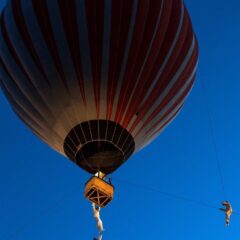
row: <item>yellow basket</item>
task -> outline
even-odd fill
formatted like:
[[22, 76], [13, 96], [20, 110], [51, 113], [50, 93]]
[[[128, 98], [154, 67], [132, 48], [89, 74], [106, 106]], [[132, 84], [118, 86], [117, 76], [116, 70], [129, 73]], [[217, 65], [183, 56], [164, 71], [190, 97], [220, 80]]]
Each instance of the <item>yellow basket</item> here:
[[85, 195], [85, 198], [96, 204], [102, 208], [106, 206], [113, 198], [114, 189], [113, 185], [112, 185], [108, 183], [102, 179], [96, 176], [94, 176], [86, 183], [84, 197]]

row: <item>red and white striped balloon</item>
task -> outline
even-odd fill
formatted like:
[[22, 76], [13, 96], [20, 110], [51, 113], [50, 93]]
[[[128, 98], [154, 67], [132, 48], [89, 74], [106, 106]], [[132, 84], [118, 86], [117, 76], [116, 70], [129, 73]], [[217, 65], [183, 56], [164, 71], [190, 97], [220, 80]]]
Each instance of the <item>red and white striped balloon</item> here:
[[11, 0], [7, 5], [1, 15], [0, 58], [0, 84], [14, 111], [39, 137], [56, 150], [65, 155], [63, 147], [64, 141], [71, 129], [82, 122], [93, 120], [109, 120], [117, 123], [131, 134], [135, 142], [135, 152], [158, 136], [178, 113], [191, 89], [195, 78], [198, 56], [198, 45], [187, 10], [182, 0]]

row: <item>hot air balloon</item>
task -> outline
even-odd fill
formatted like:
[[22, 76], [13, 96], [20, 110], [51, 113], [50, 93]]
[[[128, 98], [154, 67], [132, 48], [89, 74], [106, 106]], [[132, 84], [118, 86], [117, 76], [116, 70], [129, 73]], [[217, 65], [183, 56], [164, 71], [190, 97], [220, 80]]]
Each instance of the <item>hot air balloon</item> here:
[[12, 108], [21, 120], [41, 139], [55, 150], [64, 155], [90, 174], [94, 175], [86, 185], [85, 196], [103, 208], [113, 198], [113, 186], [104, 180], [105, 176], [115, 171], [135, 153], [156, 138], [180, 111], [193, 85], [196, 73], [198, 57], [198, 46], [189, 15], [182, 0], [28, 0], [13, 0], [8, 2], [1, 15], [0, 26], [0, 85]]

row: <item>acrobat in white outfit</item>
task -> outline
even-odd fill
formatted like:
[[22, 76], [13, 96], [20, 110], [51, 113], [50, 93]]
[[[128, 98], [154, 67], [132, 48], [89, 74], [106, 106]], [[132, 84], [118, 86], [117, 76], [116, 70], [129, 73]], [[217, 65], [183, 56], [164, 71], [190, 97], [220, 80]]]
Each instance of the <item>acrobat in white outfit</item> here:
[[94, 203], [92, 203], [92, 205], [94, 217], [97, 223], [97, 227], [99, 232], [99, 235], [97, 240], [101, 240], [102, 238], [102, 233], [104, 230], [102, 221], [100, 217], [100, 212], [101, 208]]

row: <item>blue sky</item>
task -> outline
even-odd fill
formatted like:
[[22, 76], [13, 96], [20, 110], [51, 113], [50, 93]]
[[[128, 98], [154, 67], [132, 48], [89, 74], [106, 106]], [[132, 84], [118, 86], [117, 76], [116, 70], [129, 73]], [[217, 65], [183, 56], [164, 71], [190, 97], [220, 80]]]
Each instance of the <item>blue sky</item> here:
[[[224, 198], [222, 191], [207, 111], [206, 104], [209, 106], [217, 152], [222, 171], [224, 185], [228, 199], [232, 202], [233, 208], [240, 213], [240, 177], [239, 173], [240, 165], [239, 157], [240, 153], [239, 141], [240, 137], [240, 115], [239, 111], [240, 99], [239, 91], [240, 85], [239, 77], [240, 31], [239, 25], [240, 17], [239, 11], [240, 2], [236, 0], [210, 0], [194, 1], [186, 0], [200, 46], [200, 59], [197, 80], [193, 89], [181, 113], [157, 140], [130, 159], [127, 163], [112, 176], [115, 187], [115, 197], [111, 205], [102, 211], [102, 218], [105, 226], [104, 239], [120, 240], [125, 239], [137, 240], [155, 239], [176, 240], [209, 239], [213, 240], [238, 239], [240, 235], [240, 215], [234, 214], [229, 228], [224, 228], [224, 217], [223, 213], [213, 208], [209, 208], [199, 204], [165, 196], [156, 191], [150, 191], [149, 187], [165, 192], [218, 207]], [[85, 182], [89, 176], [75, 165], [50, 149], [33, 135], [12, 112], [9, 105], [1, 91], [0, 96], [0, 221], [0, 239], [7, 240], [48, 240], [52, 239], [65, 240], [90, 240], [97, 234], [90, 203], [83, 198], [83, 190]], [[0, 10], [5, 3], [5, 0], [0, 0]], [[203, 81], [205, 85], [205, 91], [202, 86]]]

